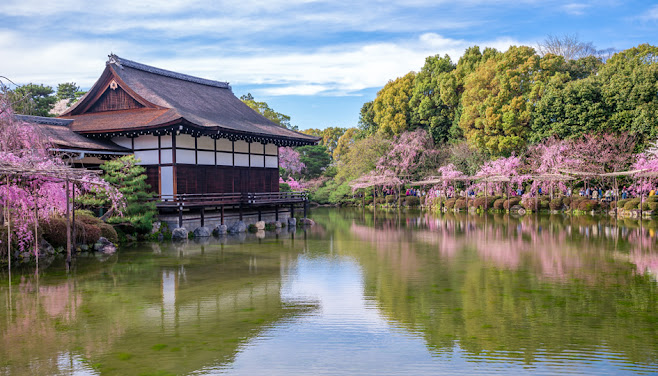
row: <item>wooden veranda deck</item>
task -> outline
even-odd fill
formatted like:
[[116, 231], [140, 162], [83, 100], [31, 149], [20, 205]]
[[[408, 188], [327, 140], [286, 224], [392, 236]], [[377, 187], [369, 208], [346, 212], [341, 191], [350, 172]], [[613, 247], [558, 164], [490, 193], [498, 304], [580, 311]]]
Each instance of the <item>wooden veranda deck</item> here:
[[242, 220], [243, 210], [256, 210], [259, 214], [259, 221], [262, 208], [274, 208], [277, 220], [280, 207], [286, 208], [289, 207], [291, 215], [294, 217], [295, 206], [303, 206], [304, 217], [306, 217], [308, 209], [308, 198], [306, 193], [302, 192], [263, 192], [259, 193], [219, 193], [166, 195], [155, 197], [157, 209], [172, 210], [178, 210], [179, 216], [179, 225], [182, 226], [184, 210], [190, 210], [199, 211], [201, 224], [204, 225], [206, 210], [219, 210], [221, 214], [221, 223], [224, 223], [224, 208], [239, 209], [240, 220]]

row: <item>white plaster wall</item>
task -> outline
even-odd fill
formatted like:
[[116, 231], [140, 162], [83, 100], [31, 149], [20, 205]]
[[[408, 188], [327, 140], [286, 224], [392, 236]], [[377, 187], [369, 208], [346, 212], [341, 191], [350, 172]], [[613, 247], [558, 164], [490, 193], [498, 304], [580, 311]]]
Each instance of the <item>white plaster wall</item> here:
[[256, 154], [264, 154], [264, 146], [262, 143], [258, 142], [254, 142], [252, 143], [251, 144], [251, 148], [250, 152]]
[[195, 138], [189, 135], [185, 134], [180, 134], [176, 136], [176, 147], [179, 148], [189, 148], [194, 149], [195, 147]]
[[213, 151], [199, 151], [197, 152], [198, 164], [201, 165], [215, 165], [215, 152]]
[[277, 149], [278, 149], [276, 145], [271, 143], [269, 143], [265, 145], [265, 154], [270, 155], [277, 155]]
[[176, 149], [176, 163], [179, 164], [194, 164], [196, 163], [195, 158], [195, 151], [193, 150], [186, 150]]
[[250, 157], [250, 163], [251, 167], [264, 167], [264, 156], [251, 154]]
[[278, 168], [278, 161], [276, 156], [265, 156], [265, 167], [270, 168]]
[[156, 166], [159, 162], [158, 157], [158, 151], [156, 150], [150, 150], [148, 151], [135, 151], [134, 154], [136, 158], [140, 160], [139, 165], [151, 165], [156, 164]]
[[235, 154], [235, 166], [248, 167], [249, 165], [249, 155], [245, 154]]
[[161, 153], [161, 162], [162, 164], [166, 164], [173, 163], [173, 159], [172, 154], [173, 156], [172, 149], [164, 149], [160, 151]]
[[134, 144], [135, 150], [144, 149], [151, 149], [158, 148], [158, 137], [153, 135], [141, 135], [143, 136], [136, 137], [134, 140]]
[[199, 149], [212, 150], [214, 151], [215, 145], [215, 140], [207, 136], [202, 136], [197, 139], [197, 148]]
[[232, 166], [233, 162], [232, 153], [217, 152], [217, 165]]
[[128, 148], [132, 149], [132, 142], [131, 138], [125, 137], [121, 136], [123, 137], [115, 137], [110, 140], [118, 145]]
[[224, 138], [221, 138], [217, 140], [217, 150], [220, 151], [225, 151], [232, 152], [232, 141], [229, 140]]
[[249, 151], [249, 145], [246, 141], [240, 140], [234, 142], [236, 152], [241, 152], [248, 153]]
[[173, 136], [170, 134], [168, 135], [166, 135], [160, 136], [161, 140], [160, 140], [162, 149], [163, 148], [168, 147], [172, 147], [172, 140]]
[[160, 168], [160, 176], [161, 196], [164, 198], [170, 197], [169, 198], [173, 197], [173, 191], [174, 193], [173, 186], [174, 188], [173, 179], [173, 166], [165, 166]]

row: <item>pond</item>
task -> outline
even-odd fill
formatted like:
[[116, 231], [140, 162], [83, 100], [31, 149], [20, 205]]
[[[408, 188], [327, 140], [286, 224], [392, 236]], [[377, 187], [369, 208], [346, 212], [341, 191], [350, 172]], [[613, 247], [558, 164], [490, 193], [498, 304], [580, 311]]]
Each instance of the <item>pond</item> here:
[[603, 217], [467, 215], [335, 209], [316, 209], [312, 213], [316, 226], [291, 232], [254, 234], [178, 244], [168, 242], [126, 247], [113, 257], [81, 256], [68, 276], [61, 261], [36, 274], [33, 270], [13, 271], [10, 284], [5, 270], [0, 278], [0, 375], [157, 375], [180, 374], [209, 375], [298, 375], [577, 374], [658, 374], [658, 224]]

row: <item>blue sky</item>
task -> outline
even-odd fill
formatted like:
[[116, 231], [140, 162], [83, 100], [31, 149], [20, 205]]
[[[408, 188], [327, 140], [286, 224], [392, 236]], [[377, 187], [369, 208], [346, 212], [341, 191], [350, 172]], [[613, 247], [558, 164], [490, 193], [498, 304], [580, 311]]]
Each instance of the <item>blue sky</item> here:
[[292, 123], [303, 129], [356, 125], [361, 104], [371, 100], [385, 83], [412, 70], [418, 71], [427, 56], [448, 54], [456, 61], [465, 48], [474, 45], [495, 47], [504, 51], [508, 46], [522, 44], [534, 46], [548, 35], [577, 34], [582, 41], [591, 41], [598, 49], [613, 48], [621, 50], [643, 43], [658, 44], [658, 1], [633, 1], [469, 0], [353, 1], [273, 0], [210, 1], [177, 0], [161, 1], [120, 0], [92, 2], [81, 0], [3, 0], [0, 4], [0, 74], [20, 84], [31, 82], [53, 85], [73, 81], [88, 89], [102, 71], [109, 52], [150, 65], [207, 78], [230, 82], [237, 97], [250, 91], [257, 100], [267, 101], [271, 107], [292, 117]]

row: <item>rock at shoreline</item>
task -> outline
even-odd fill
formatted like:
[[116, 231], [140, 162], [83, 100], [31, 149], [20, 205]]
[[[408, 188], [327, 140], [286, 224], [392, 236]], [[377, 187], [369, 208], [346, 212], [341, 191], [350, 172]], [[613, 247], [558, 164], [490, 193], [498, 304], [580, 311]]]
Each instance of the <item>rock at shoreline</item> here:
[[247, 227], [245, 223], [242, 221], [236, 221], [227, 231], [233, 234], [241, 233], [245, 233], [247, 231]]
[[296, 227], [297, 222], [296, 218], [290, 217], [292, 218], [288, 218], [288, 226], [290, 227], [294, 227], [292, 228]]
[[98, 241], [94, 244], [93, 249], [97, 252], [104, 254], [113, 254], [115, 253], [117, 249], [115, 245], [107, 239], [103, 237], [100, 237]]
[[278, 229], [282, 228], [282, 223], [280, 221], [276, 221], [275, 223], [274, 221], [274, 227]]
[[188, 239], [188, 231], [184, 227], [180, 227], [175, 229], [172, 231], [172, 239], [175, 240], [179, 240]]
[[257, 221], [255, 225], [258, 230], [264, 230], [265, 228], [265, 222], [263, 221]]
[[197, 238], [202, 238], [209, 237], [212, 235], [211, 234], [210, 230], [206, 227], [197, 227], [193, 232], [194, 237]]
[[215, 227], [212, 234], [217, 236], [226, 234], [228, 230], [227, 226], [225, 225], [220, 224]]
[[315, 224], [315, 223], [312, 219], [308, 218], [301, 218], [299, 222], [301, 224], [299, 225], [308, 226], [314, 226]]
[[39, 253], [42, 257], [48, 255], [54, 255], [56, 252], [53, 246], [44, 239], [42, 238], [39, 243]]

